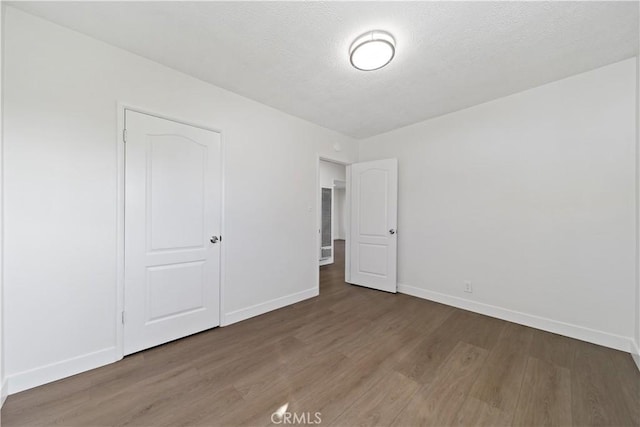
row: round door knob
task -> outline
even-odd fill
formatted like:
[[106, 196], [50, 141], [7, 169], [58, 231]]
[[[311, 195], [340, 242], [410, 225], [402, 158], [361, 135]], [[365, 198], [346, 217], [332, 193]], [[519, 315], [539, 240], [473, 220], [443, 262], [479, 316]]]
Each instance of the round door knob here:
[[214, 244], [218, 242], [219, 240], [220, 239], [216, 236], [212, 236], [210, 240], [210, 242]]
[[390, 229], [389, 232], [392, 236], [393, 235], [396, 233], [396, 230], [394, 229]]

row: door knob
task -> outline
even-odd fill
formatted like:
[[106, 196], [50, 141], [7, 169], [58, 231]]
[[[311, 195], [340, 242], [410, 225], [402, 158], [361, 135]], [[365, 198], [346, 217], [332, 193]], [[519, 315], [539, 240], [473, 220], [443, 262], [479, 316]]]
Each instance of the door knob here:
[[212, 236], [210, 240], [210, 242], [214, 244], [218, 242], [219, 240], [220, 239], [216, 236]]
[[393, 235], [396, 233], [396, 230], [394, 229], [390, 229], [389, 232], [392, 236]]

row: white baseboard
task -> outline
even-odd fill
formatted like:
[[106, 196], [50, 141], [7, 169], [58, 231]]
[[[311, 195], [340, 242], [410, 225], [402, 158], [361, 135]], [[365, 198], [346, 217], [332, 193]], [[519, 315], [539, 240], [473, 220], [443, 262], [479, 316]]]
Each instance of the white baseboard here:
[[7, 380], [4, 380], [1, 385], [0, 392], [0, 408], [2, 407], [8, 395], [8, 385]]
[[13, 394], [48, 383], [71, 376], [115, 362], [119, 359], [117, 352], [116, 347], [112, 347], [76, 357], [51, 364], [7, 376], [8, 389], [7, 390], [8, 394]]
[[633, 346], [634, 347], [631, 353], [633, 359], [635, 363], [639, 370], [640, 370], [640, 343], [634, 341]]
[[316, 287], [268, 301], [238, 310], [233, 311], [225, 314], [222, 320], [221, 326], [227, 326], [280, 308], [308, 299], [319, 295], [319, 289]]
[[467, 299], [402, 284], [398, 284], [398, 292], [444, 304], [508, 321], [558, 334], [627, 352], [632, 352], [633, 342], [631, 338], [613, 334], [584, 327], [512, 310]]
[[320, 260], [319, 262], [319, 266], [323, 266], [332, 264], [334, 263], [334, 259], [332, 255], [331, 257], [324, 260]]
[[[2, 387], [2, 399], [8, 394], [13, 394], [68, 377], [118, 361], [120, 357], [116, 347], [111, 347], [102, 350], [61, 361], [41, 367], [9, 375]], [[319, 292], [318, 287], [309, 289], [228, 313], [223, 317], [221, 326], [226, 326], [289, 305], [317, 296]]]

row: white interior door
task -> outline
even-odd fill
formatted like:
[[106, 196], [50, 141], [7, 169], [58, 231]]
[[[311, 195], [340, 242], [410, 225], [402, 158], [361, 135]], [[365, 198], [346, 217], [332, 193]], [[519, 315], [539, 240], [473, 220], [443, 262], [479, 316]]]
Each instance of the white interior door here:
[[346, 282], [395, 293], [397, 289], [397, 182], [397, 158], [352, 164], [347, 170], [348, 201], [350, 221], [346, 268]]
[[220, 325], [219, 324], [220, 248], [221, 206], [221, 142], [219, 133], [149, 115], [127, 110], [125, 114], [126, 141], [125, 168], [125, 280], [124, 353], [129, 354]]

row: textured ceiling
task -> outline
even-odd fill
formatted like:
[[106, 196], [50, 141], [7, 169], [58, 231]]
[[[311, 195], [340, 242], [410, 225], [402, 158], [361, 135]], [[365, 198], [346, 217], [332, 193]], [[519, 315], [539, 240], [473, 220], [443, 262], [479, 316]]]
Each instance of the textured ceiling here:
[[[638, 2], [221, 2], [18, 2], [11, 5], [294, 115], [357, 138], [363, 138], [500, 97], [627, 58], [638, 54]], [[374, 72], [357, 71], [349, 65], [348, 48], [354, 38], [371, 28], [390, 31], [397, 39], [397, 55], [388, 67]]]

